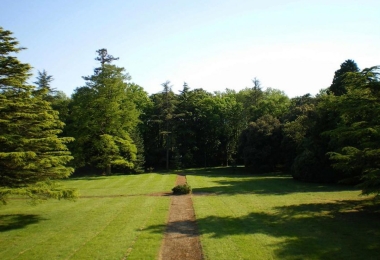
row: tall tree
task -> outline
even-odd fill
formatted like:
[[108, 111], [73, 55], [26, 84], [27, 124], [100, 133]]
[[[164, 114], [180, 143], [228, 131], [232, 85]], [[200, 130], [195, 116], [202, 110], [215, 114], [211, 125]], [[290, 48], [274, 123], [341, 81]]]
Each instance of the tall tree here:
[[347, 60], [341, 64], [340, 69], [335, 72], [332, 84], [329, 88], [329, 92], [333, 93], [334, 95], [339, 96], [345, 94], [347, 91], [344, 81], [345, 79], [346, 73], [351, 72], [359, 72], [359, 69], [357, 65], [354, 60], [347, 59], [349, 60]]
[[48, 74], [45, 69], [42, 72], [38, 71], [38, 73], [37, 80], [34, 82], [37, 86], [37, 88], [34, 92], [35, 95], [42, 94], [47, 95], [44, 98], [50, 101], [56, 90], [51, 87], [51, 82], [55, 79], [53, 79], [52, 75], [48, 75]]
[[330, 138], [322, 133], [332, 129], [336, 126], [337, 115], [334, 111], [325, 106], [325, 100], [330, 98], [333, 95], [327, 95], [326, 91], [322, 91], [316, 98], [311, 99], [307, 97], [297, 100], [298, 106], [294, 110], [296, 118], [286, 123], [284, 129], [286, 136], [294, 141], [297, 150], [297, 154], [292, 165], [292, 174], [294, 179], [310, 182], [337, 182], [340, 177], [331, 167], [331, 163], [326, 154], [330, 148]]
[[332, 98], [328, 104], [331, 110], [336, 110], [340, 116], [337, 127], [324, 133], [334, 139], [335, 144], [335, 150], [329, 153], [330, 158], [333, 162], [334, 169], [344, 172], [347, 179], [357, 178], [355, 180], [361, 182], [362, 194], [380, 194], [380, 108], [380, 66], [376, 66], [359, 72], [351, 72], [346, 75], [345, 85], [348, 92], [344, 95]]
[[34, 95], [35, 89], [25, 81], [30, 77], [30, 65], [21, 62], [10, 54], [16, 53], [23, 49], [19, 47], [17, 40], [13, 37], [11, 32], [0, 27], [0, 151], [0, 201], [5, 202], [8, 194], [17, 194], [26, 195], [35, 199], [44, 199], [52, 197], [59, 198], [75, 198], [75, 190], [60, 188], [51, 180], [68, 177], [74, 170], [66, 165], [72, 158], [65, 144], [74, 139], [65, 137], [58, 137], [64, 124], [59, 120], [57, 111], [53, 110], [50, 103], [42, 98], [46, 95], [47, 90], [42, 89], [40, 95]]
[[[176, 132], [175, 130], [177, 148], [181, 159], [181, 163], [184, 167], [203, 166], [204, 164], [203, 156], [201, 156], [204, 144], [200, 139], [206, 135], [204, 119], [201, 107], [202, 100], [203, 100], [212, 96], [213, 95], [202, 89], [197, 89], [191, 90], [185, 82], [182, 90], [178, 96], [178, 104], [176, 107], [176, 114], [180, 114], [181, 116], [175, 118]], [[211, 128], [211, 121], [208, 127]]]
[[77, 89], [73, 96], [72, 115], [73, 121], [70, 132], [77, 138], [73, 148], [77, 166], [94, 166], [104, 170], [105, 174], [111, 174], [111, 170], [112, 166], [129, 169], [133, 168], [137, 150], [131, 136], [138, 122], [139, 113], [133, 101], [128, 98], [128, 85], [126, 81], [130, 79], [129, 73], [125, 73], [125, 69], [111, 64], [113, 60], [117, 59], [107, 53], [107, 49], [99, 49], [96, 60], [100, 61], [101, 66], [95, 69], [93, 75], [89, 76], [83, 77], [86, 81], [86, 86]]
[[146, 160], [145, 157], [145, 152], [143, 135], [145, 128], [143, 121], [147, 119], [147, 112], [152, 105], [152, 103], [149, 97], [147, 92], [140, 86], [134, 83], [128, 83], [127, 92], [128, 100], [132, 100], [139, 114], [139, 122], [137, 126], [131, 133], [131, 137], [137, 149], [136, 159], [134, 162], [133, 172], [140, 173], [144, 172], [144, 168]]
[[223, 165], [228, 166], [230, 162], [236, 163], [237, 158], [237, 154], [239, 137], [241, 133], [246, 126], [243, 115], [243, 104], [237, 102], [237, 95], [235, 91], [229, 89], [225, 89], [227, 90], [214, 98], [221, 100], [219, 101], [220, 106], [221, 120], [218, 127], [221, 130], [219, 139], [221, 144], [221, 154], [224, 159]]
[[176, 95], [172, 92], [172, 86], [170, 85], [170, 81], [167, 81], [162, 84], [163, 90], [161, 93], [156, 94], [151, 97], [153, 102], [153, 112], [150, 119], [151, 126], [156, 127], [156, 135], [158, 130], [159, 139], [158, 146], [156, 146], [156, 152], [159, 156], [158, 160], [165, 163], [165, 168], [169, 169], [171, 154], [175, 148], [175, 138], [174, 134], [175, 120], [179, 115], [175, 114], [177, 103], [178, 103]]

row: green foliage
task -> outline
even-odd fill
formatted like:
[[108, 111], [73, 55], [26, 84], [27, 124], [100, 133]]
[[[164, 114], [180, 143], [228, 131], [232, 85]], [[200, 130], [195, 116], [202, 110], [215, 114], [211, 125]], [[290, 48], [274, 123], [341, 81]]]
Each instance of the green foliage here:
[[187, 184], [182, 184], [184, 185], [179, 185], [175, 186], [172, 190], [174, 195], [180, 195], [187, 194], [191, 193], [191, 187]]
[[11, 52], [17, 52], [22, 49], [17, 47], [18, 42], [12, 37], [11, 32], [0, 29], [0, 119], [0, 200], [5, 201], [7, 195], [15, 193], [32, 197], [44, 197], [71, 198], [75, 195], [73, 191], [57, 190], [50, 184], [50, 180], [66, 178], [74, 171], [65, 165], [73, 159], [65, 144], [74, 140], [73, 138], [57, 136], [62, 132], [64, 124], [59, 120], [58, 112], [53, 109], [50, 102], [44, 99], [43, 91], [37, 93], [33, 86], [27, 85], [26, 81], [29, 76], [30, 66], [19, 62], [16, 58], [11, 56]]
[[276, 166], [280, 161], [279, 150], [282, 138], [280, 121], [270, 115], [265, 115], [249, 125], [247, 129], [242, 132], [240, 142], [240, 149], [244, 157], [244, 162], [245, 166], [253, 169], [256, 171], [274, 171]]
[[300, 97], [292, 98], [289, 110], [282, 119], [284, 121], [283, 130], [284, 136], [281, 147], [286, 169], [290, 169], [295, 179], [304, 181], [317, 182], [337, 182], [341, 177], [341, 173], [332, 169], [331, 164], [326, 153], [332, 148], [334, 144], [328, 136], [322, 135], [322, 133], [336, 127], [338, 115], [335, 111], [330, 109], [326, 104], [330, 96], [325, 93], [325, 91], [321, 91], [316, 97], [312, 97], [308, 94]]
[[[168, 161], [172, 162], [171, 167], [178, 165], [182, 167], [228, 165], [232, 163], [241, 163], [239, 151], [239, 137], [252, 119], [256, 120], [262, 116], [267, 115], [280, 118], [285, 114], [291, 102], [284, 93], [278, 90], [269, 88], [263, 92], [259, 81], [255, 78], [253, 87], [237, 92], [227, 88], [225, 92], [218, 92], [210, 93], [202, 89], [190, 90], [189, 86], [185, 83], [182, 90], [177, 96], [170, 90], [169, 83], [163, 84], [165, 91], [150, 96], [153, 106], [147, 108], [146, 113], [143, 117], [143, 132], [147, 165], [163, 168], [163, 164]], [[170, 149], [166, 149], [168, 144]]]
[[128, 74], [124, 72], [124, 68], [120, 68], [114, 65], [109, 64], [114, 58], [106, 53], [105, 49], [98, 50], [99, 57], [97, 58], [101, 63], [101, 67], [95, 69], [93, 75], [84, 77], [87, 86], [76, 89], [72, 99], [72, 105], [71, 122], [67, 130], [77, 139], [72, 148], [75, 158], [75, 165], [79, 167], [90, 165], [104, 170], [106, 174], [110, 174], [112, 165], [122, 169], [133, 169], [136, 158], [137, 149], [131, 136], [136, 129], [138, 122], [139, 113], [133, 100], [136, 92], [139, 96], [141, 101], [141, 92], [136, 85], [130, 85], [125, 82], [131, 78]]
[[53, 81], [53, 78], [50, 74], [49, 76], [45, 70], [43, 70], [43, 72], [38, 71], [38, 74], [37, 79], [34, 83], [37, 85], [37, 89], [34, 91], [33, 92], [34, 95], [41, 95], [43, 99], [48, 101], [51, 102], [52, 102], [55, 91], [51, 86], [51, 82]]
[[67, 188], [56, 182], [55, 182], [49, 180], [44, 182], [38, 182], [33, 185], [28, 185], [27, 187], [17, 188], [4, 188], [0, 189], [0, 200], [3, 204], [7, 204], [7, 198], [10, 196], [20, 196], [29, 198], [33, 204], [44, 201], [48, 199], [56, 199], [60, 200], [62, 199], [75, 200], [79, 197], [79, 193], [77, 189]]
[[303, 181], [312, 182], [323, 182], [321, 176], [323, 176], [319, 164], [319, 162], [315, 153], [309, 150], [304, 149], [297, 157], [296, 157], [292, 166], [292, 175], [294, 179]]
[[355, 61], [349, 59], [342, 63], [339, 70], [336, 71], [331, 85], [328, 90], [331, 93], [337, 96], [340, 96], [347, 93], [346, 85], [344, 81], [345, 81], [346, 74], [352, 72], [359, 72], [359, 69]]
[[363, 194], [379, 194], [380, 192], [380, 123], [379, 113], [380, 111], [380, 97], [379, 93], [380, 86], [379, 71], [380, 67], [373, 67], [359, 72], [346, 73], [344, 82], [347, 93], [343, 95], [331, 97], [328, 104], [330, 109], [338, 112], [340, 116], [337, 127], [324, 133], [335, 141], [335, 149], [328, 153], [335, 169], [346, 174], [346, 181], [356, 180], [361, 182], [360, 186], [363, 190]]
[[155, 94], [150, 97], [152, 104], [153, 105], [149, 107], [148, 112], [145, 116], [145, 124], [143, 132], [144, 138], [144, 142], [147, 146], [146, 149], [148, 165], [153, 165], [162, 168], [169, 169], [170, 163], [173, 156], [173, 151], [176, 150], [176, 125], [175, 121], [183, 115], [181, 114], [176, 114], [176, 107], [178, 103], [177, 97], [171, 89], [170, 81], [167, 81], [162, 84], [163, 92]]

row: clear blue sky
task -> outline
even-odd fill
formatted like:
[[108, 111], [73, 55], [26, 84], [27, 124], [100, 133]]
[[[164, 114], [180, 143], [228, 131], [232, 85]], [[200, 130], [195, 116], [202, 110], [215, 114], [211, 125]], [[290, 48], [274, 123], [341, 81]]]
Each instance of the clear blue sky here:
[[346, 59], [354, 59], [361, 69], [380, 64], [380, 0], [307, 0], [303, 1], [271, 0], [262, 1], [250, 0], [205, 0], [179, 1], [161, 0], [1, 0], [0, 26], [7, 30], [11, 30], [22, 46], [29, 48], [18, 55], [20, 60], [32, 64], [35, 72], [45, 70], [54, 77], [53, 86], [71, 96], [75, 88], [85, 85], [82, 76], [91, 75], [97, 64], [95, 60], [97, 49], [106, 48], [110, 54], [121, 59], [114, 64], [124, 67], [132, 77], [132, 81], [140, 85], [150, 94], [163, 90], [161, 84], [167, 80], [171, 81], [175, 92], [182, 89], [183, 82], [187, 82], [190, 88], [203, 88], [209, 91], [223, 91], [227, 88], [238, 90], [252, 86], [251, 80], [256, 76], [261, 82], [263, 87], [270, 87], [282, 90], [291, 97], [310, 93], [314, 95], [331, 84], [334, 73]]

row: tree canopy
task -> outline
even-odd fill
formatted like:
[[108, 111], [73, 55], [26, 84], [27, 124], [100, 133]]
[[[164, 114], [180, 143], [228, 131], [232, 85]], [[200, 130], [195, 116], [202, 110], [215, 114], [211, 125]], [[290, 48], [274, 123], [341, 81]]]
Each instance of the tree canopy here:
[[5, 203], [7, 195], [12, 194], [26, 195], [35, 199], [52, 197], [59, 198], [75, 198], [75, 191], [58, 188], [51, 180], [68, 177], [73, 172], [73, 168], [65, 166], [73, 158], [65, 145], [74, 139], [68, 137], [58, 137], [64, 125], [59, 119], [58, 112], [51, 108], [51, 104], [43, 98], [47, 93], [47, 89], [39, 89], [38, 94], [33, 87], [26, 82], [30, 75], [30, 65], [21, 62], [11, 54], [16, 53], [23, 49], [19, 47], [16, 39], [12, 37], [12, 33], [0, 27], [0, 155], [0, 200]]
[[75, 156], [75, 162], [77, 167], [92, 166], [103, 169], [105, 174], [111, 174], [111, 167], [114, 166], [124, 168], [133, 168], [136, 157], [137, 149], [131, 137], [131, 135], [138, 122], [139, 113], [134, 102], [130, 99], [129, 86], [126, 81], [130, 79], [129, 73], [125, 73], [125, 69], [116, 66], [110, 63], [116, 59], [107, 54], [107, 49], [101, 49], [97, 51], [99, 55], [96, 60], [100, 61], [101, 66], [95, 69], [93, 75], [84, 77], [87, 86], [77, 88], [73, 96], [71, 117], [73, 121], [69, 132], [77, 139], [72, 148]]
[[182, 167], [202, 167], [243, 164], [250, 173], [273, 171], [290, 172], [294, 179], [312, 182], [341, 182], [361, 185], [363, 194], [378, 194], [380, 190], [379, 131], [380, 84], [378, 66], [360, 71], [354, 60], [345, 60], [335, 72], [331, 85], [314, 96], [308, 94], [290, 99], [282, 90], [264, 87], [258, 78], [252, 80], [253, 85], [238, 91], [231, 89], [211, 93], [201, 88], [193, 89], [185, 82], [180, 92], [175, 94], [169, 80], [162, 84], [162, 91], [148, 95], [144, 88], [133, 82], [126, 70], [113, 64], [118, 59], [108, 53], [107, 49], [103, 48], [96, 51], [99, 65], [91, 75], [83, 77], [85, 83], [69, 97], [52, 87], [53, 77], [44, 70], [38, 73], [34, 86], [27, 83], [31, 75], [31, 66], [21, 62], [12, 55], [22, 50], [12, 33], [0, 28], [0, 199], [13, 192], [24, 193], [30, 196], [73, 197], [75, 192], [57, 189], [50, 181], [69, 176], [75, 169], [75, 173], [107, 174], [118, 173], [139, 173], [149, 169], [178, 169]]

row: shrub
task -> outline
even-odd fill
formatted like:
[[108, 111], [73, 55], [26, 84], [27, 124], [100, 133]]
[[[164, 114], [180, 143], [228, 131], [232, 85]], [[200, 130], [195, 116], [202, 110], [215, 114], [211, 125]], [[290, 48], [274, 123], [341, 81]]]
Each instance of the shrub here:
[[191, 192], [191, 188], [188, 184], [184, 184], [182, 185], [178, 185], [172, 189], [174, 195], [189, 194]]

